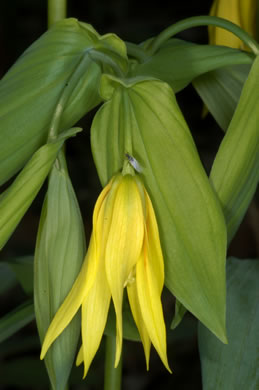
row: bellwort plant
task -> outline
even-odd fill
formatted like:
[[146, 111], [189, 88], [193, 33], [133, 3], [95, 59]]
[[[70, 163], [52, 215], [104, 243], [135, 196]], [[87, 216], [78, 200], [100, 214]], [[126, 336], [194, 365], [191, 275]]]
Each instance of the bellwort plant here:
[[[67, 17], [65, 0], [48, 0], [48, 29], [18, 59], [0, 81], [0, 185], [0, 248], [4, 257], [0, 264], [0, 281], [6, 281], [6, 272], [20, 283], [27, 297], [17, 308], [0, 318], [0, 342], [4, 341], [35, 319], [40, 342], [35, 363], [46, 369], [52, 390], [67, 390], [75, 379], [78, 365], [84, 364], [83, 377], [87, 386], [105, 349], [104, 390], [120, 390], [122, 382], [123, 355], [127, 357], [127, 348], [123, 348], [124, 339], [142, 342], [148, 375], [153, 373], [152, 344], [161, 361], [161, 369], [172, 389], [177, 365], [174, 358], [175, 328], [180, 327], [192, 317], [198, 324], [198, 338], [203, 390], [216, 389], [240, 390], [255, 389], [258, 385], [258, 299], [259, 260], [228, 258], [227, 251], [257, 190], [259, 175], [259, 44], [256, 40], [255, 19], [257, 1], [214, 1], [209, 15], [180, 20], [152, 38], [140, 43], [125, 42], [114, 33], [99, 34], [91, 24]], [[88, 246], [79, 201], [73, 187], [66, 155], [66, 144], [72, 136], [79, 138], [83, 129], [76, 126], [77, 122], [95, 108], [90, 130], [91, 152], [102, 188], [93, 209], [92, 228]], [[177, 101], [177, 94], [191, 83], [222, 131], [222, 140], [209, 168], [205, 170], [189, 127]], [[4, 247], [39, 192], [45, 193], [33, 255], [9, 259]], [[209, 43], [204, 45], [175, 38], [176, 33], [199, 26], [209, 27]], [[7, 351], [2, 360], [12, 361]], [[5, 293], [7, 282], [1, 284]]]

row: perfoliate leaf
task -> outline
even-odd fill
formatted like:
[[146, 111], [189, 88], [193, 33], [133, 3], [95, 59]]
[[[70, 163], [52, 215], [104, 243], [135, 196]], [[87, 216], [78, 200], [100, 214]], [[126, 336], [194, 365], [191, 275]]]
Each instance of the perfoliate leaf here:
[[217, 340], [207, 329], [200, 324], [199, 327], [199, 346], [202, 369], [203, 390], [258, 390], [259, 382], [258, 360], [259, 340], [259, 264], [259, 260], [240, 260], [233, 258], [227, 260], [227, 326], [229, 342], [228, 345], [224, 345]]
[[29, 323], [34, 319], [34, 307], [31, 301], [29, 301], [22, 304], [15, 309], [4, 316], [0, 318], [0, 342], [4, 341], [22, 328]]
[[221, 144], [213, 164], [210, 176], [211, 183], [217, 194], [221, 203], [227, 225], [228, 237], [228, 242], [230, 242], [239, 226], [254, 194], [259, 180], [259, 126], [258, 128], [259, 116], [258, 104], [259, 98], [259, 58], [257, 57], [253, 64], [247, 80], [244, 85], [239, 102], [226, 134]]
[[131, 75], [136, 76], [153, 77], [165, 81], [171, 86], [175, 93], [187, 86], [192, 80], [200, 75], [215, 69], [235, 64], [251, 64], [253, 60], [253, 55], [223, 46], [200, 45], [176, 39], [171, 39], [164, 44], [154, 55], [140, 64], [134, 64]]
[[[37, 240], [35, 256], [35, 270], [34, 285], [35, 311], [38, 329], [41, 341], [42, 342], [52, 319], [70, 290], [80, 270], [81, 264], [85, 254], [85, 241], [84, 230], [80, 212], [76, 197], [69, 177], [66, 169], [58, 164], [55, 164], [52, 169], [49, 181], [48, 191], [44, 203]], [[46, 355], [45, 362], [53, 389], [58, 390], [63, 390], [66, 385], [74, 359], [77, 346], [80, 329], [80, 318], [78, 313], [66, 329], [57, 339]]]
[[[65, 130], [75, 124], [79, 119], [100, 102], [100, 97], [98, 93], [98, 86], [102, 68], [91, 58], [91, 51], [104, 51], [115, 55], [119, 65], [126, 67], [126, 49], [124, 44], [114, 33], [101, 36], [89, 25], [71, 18], [58, 22], [29, 47], [1, 80], [0, 87], [0, 184], [2, 184], [22, 167], [36, 150], [45, 142], [52, 117], [59, 100], [66, 89], [71, 87], [71, 93], [64, 105], [60, 108], [64, 110], [60, 126], [60, 131]], [[80, 73], [74, 81], [73, 77], [81, 65]]]
[[55, 160], [57, 155], [65, 140], [67, 138], [81, 130], [82, 129], [75, 128], [61, 134], [56, 140], [41, 147], [32, 157], [7, 190], [0, 195], [0, 250], [4, 246], [6, 242], [15, 229], [29, 207], [39, 191], [49, 172]]
[[206, 73], [193, 80], [193, 85], [206, 106], [224, 132], [226, 131], [232, 118], [241, 94], [242, 89], [250, 70], [251, 66], [249, 65], [236, 65], [230, 67], [222, 68]]
[[113, 174], [121, 169], [126, 153], [135, 158], [141, 168], [141, 175], [154, 206], [158, 222], [165, 263], [165, 271], [166, 285], [179, 301], [217, 335], [221, 340], [226, 341], [225, 326], [225, 265], [226, 235], [224, 218], [219, 204], [211, 187], [201, 163], [191, 135], [176, 101], [173, 91], [167, 84], [160, 81], [142, 79], [120, 80], [106, 75], [102, 77], [101, 94], [107, 101], [99, 110], [94, 119], [91, 131], [93, 153], [99, 176], [103, 186]]

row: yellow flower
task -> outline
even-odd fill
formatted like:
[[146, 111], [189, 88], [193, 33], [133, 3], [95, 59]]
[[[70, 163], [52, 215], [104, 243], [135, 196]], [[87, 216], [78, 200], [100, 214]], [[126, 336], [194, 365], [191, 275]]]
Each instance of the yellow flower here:
[[50, 346], [70, 322], [81, 305], [82, 321], [81, 329], [82, 337], [82, 345], [78, 354], [76, 364], [84, 363], [84, 378], [99, 347], [106, 323], [111, 298], [112, 298], [116, 314], [116, 350], [115, 367], [119, 364], [121, 352], [123, 335], [122, 330], [122, 314], [123, 292], [126, 286], [132, 313], [142, 341], [148, 370], [151, 343], [153, 344], [166, 368], [170, 371], [167, 360], [166, 345], [166, 333], [161, 302], [161, 294], [164, 282], [164, 266], [157, 224], [151, 201], [140, 179], [136, 176], [119, 174], [114, 176], [100, 194], [95, 207], [93, 217], [93, 230], [87, 254], [79, 274], [70, 292], [52, 320], [47, 332], [42, 346], [41, 359], [43, 359]]
[[[256, 3], [256, 0], [214, 0], [213, 4], [210, 11], [210, 15], [220, 17], [228, 20], [240, 26], [241, 27], [252, 36], [255, 36]], [[228, 31], [227, 30], [212, 26], [209, 26], [209, 40], [211, 44], [222, 45], [240, 49], [245, 49], [243, 42], [236, 36]]]

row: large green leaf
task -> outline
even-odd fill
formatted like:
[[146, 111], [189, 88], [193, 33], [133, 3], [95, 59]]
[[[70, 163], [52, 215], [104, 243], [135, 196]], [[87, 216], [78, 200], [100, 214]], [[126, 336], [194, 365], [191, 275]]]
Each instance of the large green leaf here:
[[62, 133], [55, 141], [46, 144], [34, 153], [32, 157], [7, 190], [0, 195], [0, 249], [3, 247], [27, 210], [36, 196], [47, 176], [65, 139], [76, 134], [80, 130], [78, 127]]
[[[125, 67], [126, 55], [126, 49], [124, 44], [114, 33], [101, 36], [89, 25], [71, 18], [60, 21], [51, 28], [29, 47], [7, 73], [0, 82], [0, 184], [4, 182], [20, 169], [35, 151], [45, 142], [52, 117], [61, 96], [67, 88], [71, 88], [71, 93], [67, 98], [66, 104], [58, 107], [64, 110], [59, 131], [69, 128], [91, 109], [101, 101], [98, 92], [98, 86], [102, 68], [90, 56], [95, 52], [107, 52], [116, 57], [118, 64]], [[77, 79], [73, 79], [76, 73]]]
[[227, 317], [228, 345], [224, 345], [217, 340], [205, 327], [200, 324], [199, 329], [199, 346], [202, 368], [203, 390], [257, 390], [259, 386], [258, 354], [259, 348], [259, 260], [240, 260], [232, 258], [227, 260]]
[[[49, 180], [48, 192], [44, 202], [37, 239], [35, 256], [34, 281], [35, 312], [39, 334], [42, 341], [55, 314], [70, 290], [80, 270], [81, 264], [85, 254], [85, 238], [83, 225], [79, 208], [73, 188], [64, 163], [61, 159], [53, 166]], [[78, 313], [69, 325], [62, 333], [51, 347], [46, 356], [45, 362], [53, 389], [58, 390], [63, 390], [67, 382], [74, 359], [80, 330], [80, 317]]]
[[29, 301], [22, 304], [15, 309], [4, 316], [0, 318], [0, 342], [4, 341], [33, 320], [34, 318], [34, 308], [32, 303], [33, 302]]
[[204, 45], [200, 45], [176, 39], [171, 39], [164, 44], [155, 54], [139, 64], [134, 64], [132, 72], [132, 76], [142, 76], [153, 77], [167, 82], [173, 89], [175, 93], [187, 86], [192, 80], [202, 74], [218, 68], [235, 64], [251, 64], [253, 60], [253, 56], [246, 52], [242, 52], [238, 50], [222, 46]]
[[226, 134], [221, 144], [213, 164], [210, 176], [210, 180], [220, 200], [227, 224], [228, 236], [228, 241], [230, 242], [239, 226], [245, 213], [256, 190], [259, 178], [259, 112], [258, 108], [259, 94], [259, 57], [257, 57], [252, 65], [251, 70], [243, 88], [239, 102]]
[[167, 84], [160, 81], [137, 79], [123, 81], [107, 76], [102, 77], [101, 94], [107, 101], [99, 110], [94, 119], [91, 131], [93, 153], [99, 176], [103, 186], [113, 174], [122, 168], [126, 153], [135, 158], [142, 168], [141, 176], [151, 197], [157, 216], [165, 260], [165, 269], [166, 285], [182, 304], [196, 316], [220, 338], [225, 342], [225, 264], [226, 234], [224, 220], [220, 206], [215, 196], [201, 163], [189, 130], [176, 101], [173, 91]]
[[232, 118], [241, 94], [243, 86], [248, 76], [251, 66], [249, 65], [236, 65], [234, 66], [217, 69], [204, 74], [193, 80], [193, 85], [200, 96], [204, 103], [219, 125], [224, 131], [226, 131]]

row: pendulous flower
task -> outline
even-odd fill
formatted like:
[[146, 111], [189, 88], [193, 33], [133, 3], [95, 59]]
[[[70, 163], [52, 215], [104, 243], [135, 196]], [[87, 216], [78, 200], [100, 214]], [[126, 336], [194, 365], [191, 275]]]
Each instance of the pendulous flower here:
[[126, 288], [132, 313], [142, 341], [148, 370], [151, 343], [153, 344], [166, 368], [170, 371], [167, 359], [166, 344], [166, 333], [161, 300], [161, 294], [164, 283], [164, 265], [156, 219], [150, 198], [138, 176], [129, 174], [117, 174], [110, 181], [101, 193], [96, 203], [93, 216], [93, 229], [88, 250], [80, 272], [70, 292], [52, 320], [47, 332], [42, 346], [41, 359], [43, 359], [51, 345], [62, 332], [70, 322], [80, 307], [82, 315], [81, 333], [82, 337], [82, 345], [77, 356], [76, 365], [84, 363], [84, 378], [87, 373], [90, 365], [99, 347], [106, 323], [110, 302], [112, 298], [116, 314], [116, 348], [115, 367], [119, 364], [121, 353], [123, 336], [122, 327], [122, 309], [124, 288]]
[[[220, 17], [228, 20], [240, 26], [241, 27], [252, 36], [255, 36], [256, 8], [256, 0], [214, 0], [210, 11], [210, 15]], [[212, 26], [209, 26], [209, 40], [211, 44], [222, 45], [228, 46], [233, 48], [244, 49], [244, 43], [236, 36], [227, 30]]]

